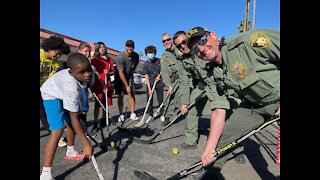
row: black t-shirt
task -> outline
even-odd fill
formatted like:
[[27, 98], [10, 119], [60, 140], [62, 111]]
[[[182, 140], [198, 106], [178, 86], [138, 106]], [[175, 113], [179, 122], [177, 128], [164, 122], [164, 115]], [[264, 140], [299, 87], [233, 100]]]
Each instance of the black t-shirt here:
[[[147, 60], [144, 64], [142, 74], [148, 74], [150, 82], [150, 86], [152, 87], [154, 82], [155, 82], [155, 78], [159, 75], [160, 71], [160, 60], [159, 58], [155, 58], [157, 59], [153, 62], [149, 60]], [[157, 87], [158, 86], [163, 84], [162, 79], [157, 83]]]

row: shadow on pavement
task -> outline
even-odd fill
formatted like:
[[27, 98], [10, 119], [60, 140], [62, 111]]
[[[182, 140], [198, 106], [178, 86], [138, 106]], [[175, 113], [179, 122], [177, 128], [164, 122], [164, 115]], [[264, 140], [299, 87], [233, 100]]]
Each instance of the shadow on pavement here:
[[261, 145], [251, 139], [248, 139], [243, 142], [245, 147], [245, 153], [252, 166], [261, 178], [261, 179], [276, 180], [280, 179], [280, 177], [277, 177], [270, 172], [269, 171], [267, 167], [268, 167], [268, 164], [262, 154], [259, 148]]

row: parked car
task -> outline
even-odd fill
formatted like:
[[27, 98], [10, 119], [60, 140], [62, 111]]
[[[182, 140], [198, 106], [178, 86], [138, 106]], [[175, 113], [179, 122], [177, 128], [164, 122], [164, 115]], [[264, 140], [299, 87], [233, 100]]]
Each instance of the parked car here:
[[[141, 89], [141, 91], [145, 91], [144, 88], [145, 90], [144, 86], [145, 82], [145, 76], [141, 74], [141, 72], [137, 70], [135, 70], [133, 76], [133, 78], [135, 90], [139, 90], [139, 93]], [[112, 76], [111, 77], [112, 84], [114, 84], [114, 78], [116, 77]], [[117, 71], [117, 69], [116, 65], [114, 65], [115, 71]]]
[[133, 75], [134, 85], [135, 89], [141, 89], [143, 87], [142, 74], [140, 72], [136, 71], [135, 71]]

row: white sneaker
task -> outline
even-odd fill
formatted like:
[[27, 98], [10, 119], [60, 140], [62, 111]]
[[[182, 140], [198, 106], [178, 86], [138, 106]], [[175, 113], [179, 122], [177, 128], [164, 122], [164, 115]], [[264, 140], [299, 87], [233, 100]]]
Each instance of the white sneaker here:
[[64, 138], [60, 138], [58, 144], [59, 147], [63, 147], [67, 145], [67, 142], [64, 141]]
[[163, 123], [165, 121], [165, 117], [163, 116], [161, 116], [160, 119]]
[[149, 122], [152, 118], [152, 116], [149, 116], [145, 123], [148, 124]]
[[135, 121], [139, 119], [136, 115], [135, 113], [131, 113], [130, 115], [130, 119]]
[[118, 118], [118, 122], [123, 122], [125, 119], [124, 114], [121, 114]]

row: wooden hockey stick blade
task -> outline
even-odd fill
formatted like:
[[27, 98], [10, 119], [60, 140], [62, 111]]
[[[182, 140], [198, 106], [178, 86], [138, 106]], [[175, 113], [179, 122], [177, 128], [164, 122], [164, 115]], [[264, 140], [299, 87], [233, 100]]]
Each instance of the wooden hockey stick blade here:
[[135, 170], [134, 171], [134, 175], [141, 180], [159, 180], [153, 177], [147, 173], [143, 171]]

